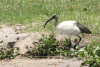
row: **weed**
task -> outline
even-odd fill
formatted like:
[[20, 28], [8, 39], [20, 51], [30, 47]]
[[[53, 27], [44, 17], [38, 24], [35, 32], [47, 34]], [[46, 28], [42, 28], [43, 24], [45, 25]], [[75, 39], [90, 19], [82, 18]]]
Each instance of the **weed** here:
[[19, 52], [19, 48], [17, 47], [15, 52], [14, 49], [15, 48], [11, 48], [10, 50], [8, 50], [4, 48], [2, 48], [4, 49], [0, 51], [0, 60], [5, 59], [5, 58], [12, 59], [19, 54], [18, 50]]
[[[88, 44], [83, 48], [81, 48], [78, 52], [78, 56], [83, 59], [84, 63], [88, 64], [89, 66], [90, 67], [100, 67], [100, 46], [96, 44], [98, 43], [96, 42], [95, 41], [93, 45], [93, 43]], [[100, 43], [99, 42], [99, 44], [100, 44]]]
[[40, 57], [49, 56], [53, 56], [60, 55], [60, 53], [65, 53], [70, 51], [65, 48], [68, 43], [68, 42], [67, 38], [66, 41], [59, 41], [55, 39], [54, 35], [50, 34], [52, 35], [50, 35], [47, 37], [46, 37], [43, 35], [39, 42], [40, 43], [36, 43], [37, 47], [37, 49], [34, 49], [29, 53], [28, 54], [34, 57], [35, 56]]

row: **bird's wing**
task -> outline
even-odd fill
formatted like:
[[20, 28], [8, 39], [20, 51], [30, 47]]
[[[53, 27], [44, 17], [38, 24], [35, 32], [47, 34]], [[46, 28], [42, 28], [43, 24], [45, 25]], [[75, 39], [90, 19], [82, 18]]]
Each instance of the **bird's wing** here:
[[80, 29], [81, 33], [91, 34], [92, 33], [86, 26], [82, 25], [78, 22], [75, 22], [77, 23], [73, 23]]

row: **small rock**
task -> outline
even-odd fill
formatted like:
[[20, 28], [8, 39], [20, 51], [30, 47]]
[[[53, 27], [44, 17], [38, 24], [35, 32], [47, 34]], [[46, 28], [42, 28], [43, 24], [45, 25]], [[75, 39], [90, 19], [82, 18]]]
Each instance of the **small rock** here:
[[17, 36], [16, 40], [20, 40], [19, 36], [18, 38]]
[[6, 34], [6, 39], [8, 37]]
[[67, 67], [70, 66], [68, 63]]
[[76, 61], [74, 58], [72, 61]]
[[2, 41], [4, 40], [0, 40], [0, 43], [4, 42]]
[[83, 60], [80, 58], [78, 58], [78, 60]]
[[16, 42], [16, 39], [12, 38], [13, 39], [9, 38], [7, 42], [7, 48], [12, 48]]
[[12, 48], [16, 42], [8, 42], [7, 47], [8, 48]]
[[28, 49], [28, 47], [29, 46], [25, 45], [25, 48]]
[[15, 34], [19, 34], [17, 31]]
[[85, 10], [89, 10], [86, 8], [82, 9]]
[[88, 66], [84, 63], [85, 62], [81, 63], [81, 66]]
[[35, 44], [39, 42], [34, 41], [31, 43], [35, 45]]

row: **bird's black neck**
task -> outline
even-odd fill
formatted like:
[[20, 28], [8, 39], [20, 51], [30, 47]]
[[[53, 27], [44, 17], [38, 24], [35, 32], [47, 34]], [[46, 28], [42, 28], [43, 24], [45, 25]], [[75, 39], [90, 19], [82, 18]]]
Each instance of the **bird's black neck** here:
[[57, 15], [56, 17], [55, 15], [55, 27], [57, 27], [58, 19]]

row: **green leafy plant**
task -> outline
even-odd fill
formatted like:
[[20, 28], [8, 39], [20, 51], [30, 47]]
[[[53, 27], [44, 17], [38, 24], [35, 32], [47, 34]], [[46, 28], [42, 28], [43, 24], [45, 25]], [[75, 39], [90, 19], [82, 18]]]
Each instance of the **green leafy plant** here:
[[83, 48], [80, 49], [78, 53], [78, 56], [83, 59], [84, 63], [88, 64], [89, 67], [100, 67], [100, 46], [99, 45], [100, 43], [91, 43], [93, 44], [88, 44]]
[[11, 59], [18, 55], [19, 53], [19, 48], [17, 47], [15, 52], [14, 49], [15, 48], [11, 48], [10, 50], [8, 50], [4, 48], [2, 48], [4, 49], [0, 51], [0, 60], [5, 59], [6, 58]]
[[65, 54], [67, 52], [69, 52], [69, 50], [64, 47], [66, 47], [68, 43], [68, 39], [65, 39], [65, 41], [61, 41], [55, 40], [57, 39], [53, 36], [55, 35], [50, 34], [52, 35], [50, 35], [47, 37], [46, 38], [43, 34], [42, 37], [39, 41], [39, 43], [36, 43], [37, 49], [33, 49], [32, 51], [28, 52], [28, 56], [30, 56], [31, 54], [32, 57], [37, 56], [37, 57], [41, 57], [48, 56], [46, 57], [50, 56], [54, 56], [62, 54], [60, 53]]
[[4, 57], [4, 53], [1, 49], [0, 54], [0, 59], [3, 59]]

